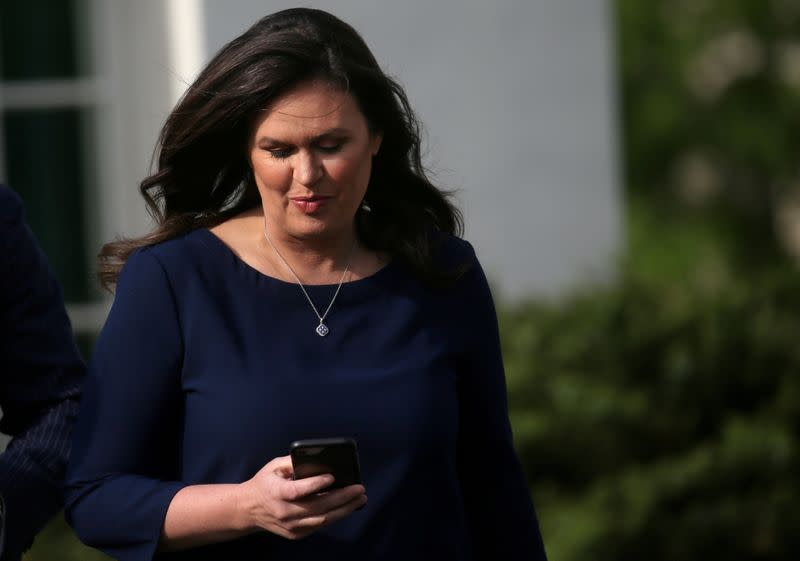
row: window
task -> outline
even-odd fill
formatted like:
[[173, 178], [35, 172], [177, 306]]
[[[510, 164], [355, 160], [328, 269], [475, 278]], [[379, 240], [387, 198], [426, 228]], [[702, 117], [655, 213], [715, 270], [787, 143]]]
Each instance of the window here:
[[27, 0], [27, 2], [4, 2], [0, 19], [0, 179], [18, 192], [25, 202], [28, 220], [62, 285], [66, 302], [82, 352], [86, 353], [105, 316], [104, 298], [93, 279], [95, 245], [92, 241], [97, 221], [97, 178], [102, 175], [102, 160], [94, 156], [106, 99], [104, 83], [97, 74], [95, 35], [92, 30], [93, 2], [86, 0]]

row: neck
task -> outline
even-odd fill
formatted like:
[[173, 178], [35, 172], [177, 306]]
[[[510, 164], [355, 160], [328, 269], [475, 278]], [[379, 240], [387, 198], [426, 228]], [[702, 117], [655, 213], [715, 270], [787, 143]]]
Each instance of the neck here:
[[339, 236], [334, 236], [321, 240], [300, 239], [285, 235], [279, 235], [265, 223], [263, 230], [264, 243], [268, 252], [272, 254], [272, 261], [276, 269], [293, 279], [292, 270], [304, 284], [327, 284], [339, 282], [341, 276], [351, 263], [358, 246], [354, 229]]

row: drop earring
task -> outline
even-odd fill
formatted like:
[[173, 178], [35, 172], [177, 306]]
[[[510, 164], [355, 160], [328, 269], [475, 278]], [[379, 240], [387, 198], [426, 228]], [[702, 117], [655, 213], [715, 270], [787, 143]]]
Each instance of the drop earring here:
[[371, 212], [371, 208], [366, 201], [367, 200], [363, 200], [360, 206], [360, 209], [367, 213]]

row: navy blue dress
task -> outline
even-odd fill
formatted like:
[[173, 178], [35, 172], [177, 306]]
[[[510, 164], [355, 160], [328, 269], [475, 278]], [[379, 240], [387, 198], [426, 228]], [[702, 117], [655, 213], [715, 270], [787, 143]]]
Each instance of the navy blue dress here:
[[[115, 303], [96, 346], [76, 431], [67, 489], [67, 517], [83, 541], [125, 561], [157, 559], [226, 560], [280, 560], [544, 559], [544, 551], [528, 489], [512, 444], [495, 312], [486, 280], [469, 243], [448, 237], [441, 257], [449, 264], [471, 263], [470, 269], [452, 286], [441, 290], [425, 286], [396, 261], [369, 277], [344, 284], [327, 321], [331, 334], [321, 338], [315, 331], [318, 321], [298, 286], [264, 275], [247, 265], [210, 231], [201, 229], [175, 240], [136, 252], [128, 261], [119, 279]], [[292, 440], [342, 436], [357, 439], [363, 479], [370, 500], [364, 508], [302, 540], [292, 541], [266, 532], [233, 541], [171, 554], [155, 554], [166, 510], [174, 494], [186, 485], [245, 482], [274, 457], [287, 455]], [[307, 288], [320, 309], [326, 307], [336, 287], [328, 285]]]

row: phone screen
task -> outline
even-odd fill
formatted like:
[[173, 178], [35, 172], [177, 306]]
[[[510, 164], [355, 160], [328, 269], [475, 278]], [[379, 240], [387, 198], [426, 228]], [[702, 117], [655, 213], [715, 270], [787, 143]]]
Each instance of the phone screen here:
[[294, 480], [322, 474], [329, 473], [334, 476], [335, 482], [331, 485], [331, 489], [343, 487], [361, 482], [361, 478], [356, 444], [354, 439], [329, 439], [303, 440], [294, 442], [291, 447], [291, 453], [294, 475]]

